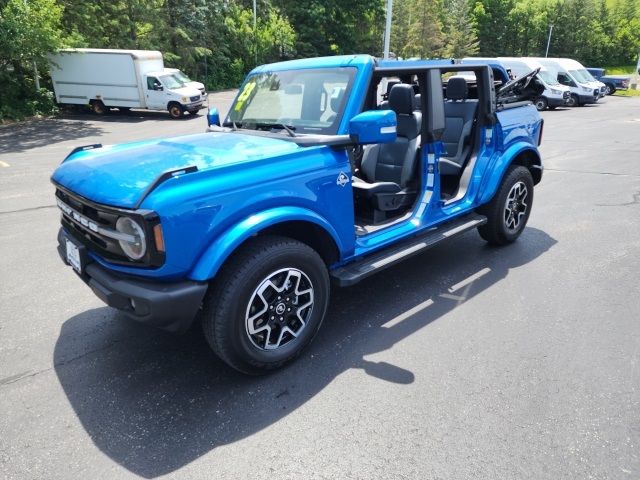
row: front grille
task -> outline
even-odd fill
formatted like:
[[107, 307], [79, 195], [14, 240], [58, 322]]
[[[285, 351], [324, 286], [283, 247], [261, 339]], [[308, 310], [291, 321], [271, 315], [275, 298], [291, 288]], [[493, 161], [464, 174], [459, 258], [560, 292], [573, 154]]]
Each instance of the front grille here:
[[595, 89], [594, 92], [594, 96], [600, 95], [599, 94], [599, 89]]
[[190, 101], [193, 102], [198, 101], [200, 99], [200, 95], [196, 95], [198, 96], [194, 96], [190, 97]]
[[[164, 262], [164, 253], [156, 251], [148, 240], [153, 238], [152, 223], [157, 221], [157, 215], [147, 212], [150, 221], [142, 215], [137, 215], [133, 212], [106, 207], [90, 202], [57, 188], [56, 193], [56, 200], [61, 213], [61, 222], [63, 227], [75, 238], [91, 251], [108, 261], [115, 264], [135, 266], [161, 266]], [[119, 217], [124, 215], [134, 218], [143, 226], [147, 240], [147, 252], [143, 258], [138, 261], [131, 260], [121, 248], [117, 237], [122, 234], [116, 230], [116, 222]]]

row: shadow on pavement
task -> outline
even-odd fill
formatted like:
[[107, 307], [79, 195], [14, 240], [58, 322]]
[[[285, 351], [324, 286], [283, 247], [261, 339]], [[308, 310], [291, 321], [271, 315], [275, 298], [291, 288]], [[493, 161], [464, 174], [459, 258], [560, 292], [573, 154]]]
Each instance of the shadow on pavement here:
[[366, 356], [383, 351], [446, 315], [461, 303], [493, 287], [508, 276], [509, 271], [531, 262], [551, 248], [557, 242], [539, 229], [528, 228], [516, 244], [501, 248], [489, 248], [475, 235], [464, 236], [348, 289], [333, 289], [331, 306], [323, 327], [311, 347], [291, 366], [264, 377], [245, 377], [230, 370], [212, 354], [197, 327], [183, 336], [171, 336], [128, 321], [106, 307], [86, 312], [71, 318], [63, 324], [54, 353], [55, 371], [74, 411], [97, 447], [114, 461], [137, 475], [152, 478], [175, 471], [217, 447], [248, 437], [280, 420], [319, 393], [339, 375], [350, 369], [358, 369], [383, 381], [392, 382], [400, 388], [415, 381], [415, 373], [383, 361], [369, 361]]
[[172, 119], [167, 112], [133, 110], [128, 112], [113, 111], [107, 115], [99, 116], [90, 113], [76, 112], [65, 113], [62, 117], [24, 122], [5, 126], [0, 129], [0, 153], [11, 153], [20, 152], [61, 142], [88, 137], [102, 136], [103, 129], [99, 124], [118, 123], [139, 123], [149, 120], [179, 122], [186, 121], [201, 122], [203, 131], [205, 126], [205, 117], [204, 110], [196, 115], [185, 114], [181, 119]]
[[0, 129], [0, 153], [11, 153], [20, 152], [57, 143], [86, 137], [100, 135], [103, 129], [81, 121], [62, 121], [58, 119], [45, 119], [43, 120], [37, 120], [5, 126]]
[[137, 123], [149, 120], [173, 122], [188, 121], [192, 121], [198, 119], [204, 123], [206, 110], [202, 108], [196, 116], [186, 113], [179, 119], [172, 119], [167, 111], [139, 110], [132, 110], [124, 112], [116, 110], [112, 110], [107, 114], [101, 115], [97, 115], [87, 111], [70, 111], [64, 114], [63, 118], [74, 119], [81, 119], [95, 122], [106, 123], [110, 123], [114, 122], [121, 123]]

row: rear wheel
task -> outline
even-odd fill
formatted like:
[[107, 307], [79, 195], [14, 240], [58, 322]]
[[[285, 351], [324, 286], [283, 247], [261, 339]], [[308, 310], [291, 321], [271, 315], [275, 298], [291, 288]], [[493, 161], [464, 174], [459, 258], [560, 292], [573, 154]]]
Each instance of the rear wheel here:
[[513, 165], [507, 171], [500, 187], [491, 201], [479, 209], [479, 213], [484, 214], [487, 218], [487, 223], [478, 228], [480, 236], [492, 245], [504, 245], [515, 241], [524, 230], [530, 214], [533, 201], [533, 180], [530, 172], [526, 167]]
[[256, 238], [246, 245], [230, 259], [217, 276], [205, 299], [202, 318], [205, 337], [216, 354], [231, 367], [248, 374], [261, 374], [280, 367], [295, 358], [313, 339], [323, 320], [329, 300], [329, 277], [324, 263], [318, 253], [305, 244], [285, 237], [266, 236]]
[[184, 112], [183, 106], [177, 103], [172, 103], [168, 105], [168, 109], [169, 113], [172, 118], [177, 119], [182, 117]]
[[567, 102], [567, 106], [570, 107], [574, 107], [579, 106], [579, 100], [577, 95], [572, 93]]
[[544, 97], [538, 97], [535, 101], [535, 106], [538, 111], [542, 111], [546, 110], [548, 106], [548, 102], [546, 98]]
[[109, 110], [104, 104], [101, 100], [95, 100], [91, 102], [91, 108], [93, 112], [94, 113], [98, 115], [102, 115], [106, 114]]

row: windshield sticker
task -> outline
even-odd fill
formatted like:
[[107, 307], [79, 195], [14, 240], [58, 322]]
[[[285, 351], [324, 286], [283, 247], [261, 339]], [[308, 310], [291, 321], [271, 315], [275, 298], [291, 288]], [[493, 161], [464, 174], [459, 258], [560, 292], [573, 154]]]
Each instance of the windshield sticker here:
[[241, 110], [245, 102], [249, 97], [256, 86], [256, 83], [252, 81], [246, 84], [245, 85], [240, 95], [238, 96], [234, 110], [238, 112]]

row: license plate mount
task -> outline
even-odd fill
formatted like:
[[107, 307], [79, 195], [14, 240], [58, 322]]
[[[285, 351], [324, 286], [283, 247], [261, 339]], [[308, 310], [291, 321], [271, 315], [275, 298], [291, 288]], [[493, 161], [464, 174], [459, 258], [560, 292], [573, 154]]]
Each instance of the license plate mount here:
[[83, 267], [82, 263], [82, 259], [80, 249], [77, 245], [67, 238], [65, 239], [66, 245], [66, 256], [67, 262], [78, 274], [82, 274]]

